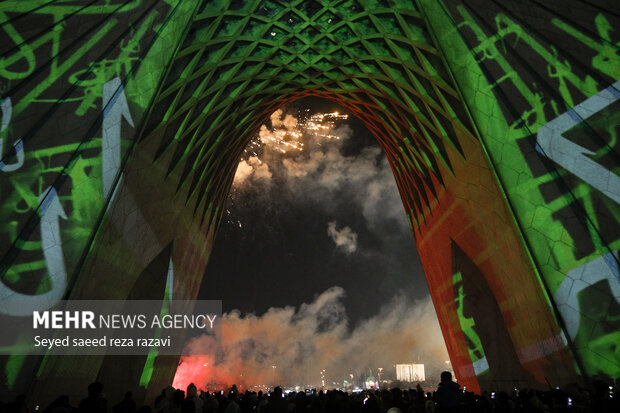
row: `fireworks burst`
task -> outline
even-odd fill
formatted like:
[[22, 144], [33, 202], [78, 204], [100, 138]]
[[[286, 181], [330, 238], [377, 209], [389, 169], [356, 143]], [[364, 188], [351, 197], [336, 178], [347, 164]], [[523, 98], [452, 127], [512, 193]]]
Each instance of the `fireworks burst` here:
[[304, 123], [305, 132], [312, 135], [329, 139], [340, 139], [340, 136], [328, 133], [333, 130], [335, 125], [335, 121], [348, 119], [348, 115], [344, 114], [340, 114], [337, 112], [332, 112], [330, 113], [320, 113], [312, 115], [308, 121]]
[[283, 111], [279, 109], [271, 115], [271, 129], [266, 125], [262, 125], [258, 136], [252, 139], [244, 151], [243, 162], [249, 157], [256, 157], [262, 165], [259, 155], [263, 149], [276, 151], [284, 154], [290, 151], [303, 151], [305, 145], [302, 141], [305, 136], [313, 136], [328, 139], [340, 139], [341, 137], [331, 133], [334, 129], [336, 125], [336, 121], [348, 119], [348, 115], [337, 112], [323, 113], [318, 113], [308, 116], [309, 109], [306, 109], [306, 115], [298, 119], [289, 114], [285, 115], [282, 119]]
[[[320, 113], [310, 114], [310, 109], [306, 109], [296, 117], [290, 114], [285, 115], [283, 109], [278, 109], [270, 117], [270, 127], [264, 124], [260, 128], [259, 134], [251, 140], [245, 149], [239, 162], [234, 180], [233, 190], [230, 195], [231, 206], [235, 204], [236, 189], [241, 187], [248, 177], [252, 176], [256, 179], [270, 179], [272, 175], [269, 163], [275, 162], [285, 154], [304, 151], [305, 146], [303, 140], [313, 138], [318, 145], [323, 141], [341, 140], [341, 136], [334, 132], [338, 121], [344, 121], [348, 119], [348, 115], [337, 112]], [[241, 227], [243, 223], [234, 217], [230, 210], [226, 210], [225, 214], [227, 223]], [[275, 158], [266, 154], [274, 154]]]

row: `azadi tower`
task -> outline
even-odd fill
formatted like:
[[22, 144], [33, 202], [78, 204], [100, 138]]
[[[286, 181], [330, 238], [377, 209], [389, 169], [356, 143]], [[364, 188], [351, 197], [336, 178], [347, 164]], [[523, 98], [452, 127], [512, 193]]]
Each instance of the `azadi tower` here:
[[[240, 156], [247, 143], [276, 108], [310, 94], [335, 101], [357, 116], [376, 137], [390, 163], [422, 262], [456, 377], [468, 390], [585, 382], [597, 375], [620, 376], [620, 134], [620, 8], [616, 2], [599, 0], [241, 0], [11, 1], [0, 3], [0, 280], [1, 318], [22, 317], [62, 299], [195, 299]], [[1, 393], [63, 394], [99, 378], [109, 396], [142, 385], [151, 396], [172, 380], [178, 359], [153, 355], [146, 357], [76, 356], [40, 357], [12, 355], [0, 358]], [[24, 300], [22, 307], [9, 304], [12, 299]]]

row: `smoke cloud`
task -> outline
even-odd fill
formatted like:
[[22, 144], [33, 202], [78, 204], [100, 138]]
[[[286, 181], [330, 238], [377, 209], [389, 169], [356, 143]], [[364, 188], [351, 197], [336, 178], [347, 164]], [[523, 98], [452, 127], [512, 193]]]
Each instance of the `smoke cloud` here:
[[242, 184], [248, 177], [252, 176], [256, 180], [267, 180], [271, 179], [272, 175], [267, 164], [263, 163], [259, 158], [255, 156], [250, 156], [247, 161], [243, 160], [239, 163], [234, 179], [234, 184]]
[[342, 127], [333, 132], [342, 137], [340, 140], [323, 143], [314, 138], [304, 141], [306, 147], [305, 151], [282, 161], [286, 174], [285, 178], [290, 190], [298, 196], [309, 196], [316, 201], [334, 199], [335, 194], [345, 192], [349, 195], [349, 200], [361, 207], [363, 215], [370, 227], [379, 229], [386, 220], [399, 222], [405, 219], [401, 200], [396, 188], [393, 174], [386, 158], [379, 147], [366, 147], [359, 154], [348, 156], [344, 154], [343, 147], [347, 140], [351, 139], [351, 130], [347, 127]]
[[[182, 358], [172, 386], [184, 389], [192, 382], [202, 389], [226, 389], [235, 384], [244, 389], [254, 386], [294, 385], [307, 386], [321, 386], [320, 371], [325, 369], [325, 387], [337, 387], [352, 374], [359, 379], [371, 370], [376, 377], [377, 368], [382, 367], [387, 376], [393, 375], [394, 364], [418, 362], [425, 364], [427, 379], [429, 375], [436, 379], [447, 354], [430, 298], [412, 303], [400, 294], [383, 306], [376, 315], [363, 321], [351, 332], [342, 300], [346, 293], [341, 287], [332, 287], [318, 296], [310, 303], [305, 303], [298, 307], [271, 308], [261, 316], [250, 314], [243, 316], [237, 311], [224, 314], [222, 322], [222, 348], [218, 354], [211, 356], [189, 356]], [[188, 343], [189, 354], [200, 354], [212, 344], [208, 338], [197, 338]]]
[[296, 118], [291, 114], [286, 114], [282, 120], [283, 111], [282, 109], [278, 109], [270, 116], [270, 120], [273, 128], [278, 129], [283, 128], [288, 130], [292, 130], [296, 127], [298, 122]]
[[333, 240], [337, 247], [343, 251], [348, 254], [355, 252], [357, 248], [357, 234], [351, 230], [351, 228], [347, 226], [341, 229], [342, 230], [337, 230], [337, 223], [334, 221], [328, 223], [328, 227], [327, 232], [329, 237]]
[[[251, 191], [254, 197], [272, 197], [271, 192], [263, 188], [272, 181], [277, 182], [277, 187], [287, 189], [278, 191], [278, 196], [286, 196], [295, 202], [310, 203], [329, 213], [343, 207], [333, 200], [345, 198], [349, 204], [361, 209], [366, 224], [371, 231], [384, 233], [386, 224], [401, 228], [410, 237], [408, 224], [390, 165], [379, 146], [366, 147], [352, 155], [346, 153], [345, 146], [354, 137], [351, 128], [345, 124], [315, 133], [303, 129], [304, 124], [291, 114], [285, 114], [280, 108], [271, 115], [271, 128], [263, 124], [259, 133], [262, 146], [253, 141], [246, 152], [256, 154], [239, 164], [233, 188], [233, 199], [243, 191]], [[338, 243], [334, 238], [335, 234], [332, 229], [330, 235], [339, 249], [346, 245], [345, 250], [351, 253], [358, 250], [357, 242]]]

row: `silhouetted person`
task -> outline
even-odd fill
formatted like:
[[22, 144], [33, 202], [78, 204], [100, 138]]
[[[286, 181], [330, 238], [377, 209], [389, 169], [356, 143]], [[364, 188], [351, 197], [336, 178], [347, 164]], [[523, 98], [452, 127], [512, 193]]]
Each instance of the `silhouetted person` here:
[[[185, 399], [185, 393], [181, 390], [178, 389], [174, 391], [172, 399], [171, 407], [170, 409], [171, 413], [179, 413], [183, 411], [183, 406]], [[193, 407], [193, 402], [192, 405]]]
[[294, 402], [294, 406], [295, 405], [292, 411], [294, 413], [303, 413], [307, 412], [307, 405], [306, 396], [305, 392], [300, 391], [295, 394]]
[[69, 397], [66, 395], [62, 395], [55, 399], [44, 411], [43, 409], [43, 413], [52, 413], [56, 411], [60, 411], [62, 409], [66, 409], [66, 411], [71, 411], [73, 410], [69, 403]]
[[78, 413], [107, 413], [107, 400], [103, 396], [103, 384], [99, 382], [92, 382], [88, 387], [88, 397], [80, 401], [78, 408]]
[[187, 388], [186, 399], [191, 400], [193, 404], [195, 413], [202, 413], [203, 411], [203, 403], [202, 399], [198, 396], [197, 391], [197, 389], [194, 383], [191, 383]]
[[380, 407], [376, 396], [374, 392], [370, 392], [367, 399], [366, 400], [363, 405], [362, 412], [367, 413], [380, 413]]
[[[240, 413], [240, 407], [238, 403], [237, 402], [238, 398], [237, 400], [238, 393], [235, 391], [231, 390], [228, 395], [228, 403], [224, 411], [224, 413]], [[236, 390], [236, 385], [235, 388]]]
[[195, 405], [192, 399], [186, 398], [182, 401], [181, 405], [181, 409], [180, 412], [183, 413], [195, 413], [196, 411]]
[[265, 394], [261, 391], [258, 392], [257, 412], [258, 413], [263, 413], [267, 411], [268, 399], [266, 394]]
[[288, 413], [288, 403], [282, 396], [282, 387], [275, 387], [272, 393], [268, 403], [266, 407], [266, 413]]
[[210, 392], [206, 392], [204, 395], [203, 406], [203, 412], [206, 413], [216, 413], [218, 409], [219, 405], [218, 400], [214, 397], [216, 396], [212, 396]]
[[462, 392], [458, 383], [452, 381], [452, 374], [448, 371], [441, 372], [441, 381], [438, 386], [435, 396], [435, 400], [437, 404], [437, 412], [460, 412], [460, 405], [462, 398]]
[[426, 393], [427, 398], [425, 402], [424, 409], [425, 413], [435, 413], [436, 409], [435, 402], [433, 398], [433, 395], [429, 392]]
[[172, 410], [172, 405], [175, 389], [171, 386], [167, 386], [164, 390], [163, 388], [161, 395], [157, 397], [155, 401], [155, 405], [154, 405], [156, 413], [170, 413]]
[[9, 403], [5, 405], [0, 405], [2, 408], [2, 412], [12, 413], [16, 413], [27, 412], [26, 403], [26, 399], [25, 395], [18, 395], [13, 403]]
[[136, 404], [134, 400], [133, 401], [133, 396], [131, 392], [126, 392], [124, 399], [113, 407], [113, 413], [136, 413]]
[[392, 400], [392, 408], [396, 408], [402, 412], [406, 411], [402, 395], [402, 391], [398, 388], [393, 388], [392, 390], [391, 388]]

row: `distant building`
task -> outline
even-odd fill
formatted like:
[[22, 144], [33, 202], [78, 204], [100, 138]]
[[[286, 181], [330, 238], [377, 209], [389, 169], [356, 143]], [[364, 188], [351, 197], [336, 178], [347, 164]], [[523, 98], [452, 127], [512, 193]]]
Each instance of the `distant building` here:
[[365, 385], [366, 389], [378, 388], [379, 387], [379, 383], [376, 380], [372, 374], [368, 376], [365, 381]]
[[423, 381], [425, 380], [424, 364], [396, 364], [396, 376], [397, 380], [406, 382]]

